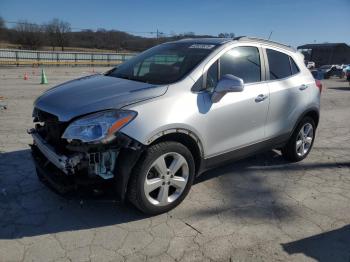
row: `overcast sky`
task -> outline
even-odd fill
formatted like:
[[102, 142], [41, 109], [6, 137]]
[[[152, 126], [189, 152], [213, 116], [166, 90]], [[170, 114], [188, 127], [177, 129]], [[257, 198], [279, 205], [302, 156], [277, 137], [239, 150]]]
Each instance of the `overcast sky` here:
[[27, 20], [38, 23], [44, 23], [54, 18], [59, 18], [69, 22], [74, 30], [83, 29], [91, 29], [96, 30], [97, 28], [114, 29], [147, 36], [152, 35], [143, 32], [155, 32], [157, 29], [167, 34], [193, 31], [197, 34], [207, 34], [216, 35], [221, 32], [230, 32], [240, 35], [255, 36], [265, 38], [273, 31], [271, 39], [294, 46], [307, 43], [338, 42], [345, 42], [350, 44], [350, 0], [239, 0], [235, 1], [221, 0], [212, 1], [206, 0], [174, 0], [170, 1], [162, 0], [142, 1], [130, 0], [126, 1], [66, 0], [45, 1], [35, 0], [28, 1], [10, 0], [0, 0], [0, 15], [7, 21]]

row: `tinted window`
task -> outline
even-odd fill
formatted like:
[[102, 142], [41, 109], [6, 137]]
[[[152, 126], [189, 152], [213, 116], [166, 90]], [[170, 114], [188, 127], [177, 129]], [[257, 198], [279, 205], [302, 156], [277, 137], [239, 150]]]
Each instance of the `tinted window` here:
[[146, 51], [122, 64], [106, 75], [110, 76], [154, 84], [167, 84], [175, 82], [181, 79], [191, 71], [206, 57], [217, 47], [214, 45], [207, 45], [188, 43], [170, 43], [157, 46]]
[[299, 73], [297, 72], [301, 72], [300, 71], [294, 60], [290, 57], [289, 56], [290, 60], [291, 67], [292, 73], [293, 75]]
[[275, 79], [279, 79], [287, 77], [291, 75], [291, 67], [290, 63], [289, 56], [283, 53], [274, 50], [268, 49], [266, 49], [269, 65], [270, 74], [270, 78], [271, 80]]
[[257, 82], [261, 81], [261, 68], [259, 52], [258, 48], [254, 47], [237, 47], [232, 49], [223, 55], [220, 59], [220, 77], [226, 74], [231, 74], [238, 77], [243, 79], [245, 83]]

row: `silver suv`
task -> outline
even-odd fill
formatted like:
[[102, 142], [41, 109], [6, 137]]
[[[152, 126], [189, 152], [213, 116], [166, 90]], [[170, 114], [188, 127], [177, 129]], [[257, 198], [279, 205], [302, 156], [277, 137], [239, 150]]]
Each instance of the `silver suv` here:
[[281, 149], [283, 156], [290, 161], [300, 161], [308, 155], [312, 147], [319, 118], [321, 84], [316, 82], [304, 64], [303, 56], [290, 47], [269, 41], [244, 37], [232, 39], [189, 39], [158, 45], [103, 74], [88, 76], [61, 84], [45, 92], [35, 101], [33, 114], [35, 126], [30, 132], [34, 139], [32, 150], [39, 178], [48, 183], [58, 191], [63, 193], [89, 183], [95, 185], [108, 181], [112, 184], [117, 195], [121, 200], [128, 199], [144, 213], [156, 214], [168, 211], [180, 203], [188, 193], [195, 177], [209, 168], [262, 151], [276, 148]]

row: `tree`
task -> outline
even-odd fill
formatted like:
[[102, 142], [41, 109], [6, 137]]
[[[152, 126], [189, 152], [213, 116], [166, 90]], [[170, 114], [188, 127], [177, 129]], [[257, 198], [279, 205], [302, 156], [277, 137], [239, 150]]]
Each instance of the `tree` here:
[[15, 42], [25, 48], [35, 49], [35, 50], [41, 47], [43, 43], [43, 33], [42, 26], [38, 25], [39, 24], [30, 23], [24, 20], [18, 22], [15, 28], [16, 33], [15, 38]]
[[220, 33], [219, 32], [218, 37], [223, 38], [234, 38], [235, 36], [235, 34], [233, 33]]
[[4, 29], [5, 27], [5, 22], [3, 18], [1, 16], [0, 19], [0, 30]]
[[61, 48], [62, 51], [64, 51], [64, 47], [68, 45], [69, 43], [69, 34], [71, 31], [71, 27], [69, 23], [64, 21], [58, 20], [60, 19], [55, 18], [45, 26], [45, 30], [48, 37], [49, 42], [50, 46], [52, 46], [53, 50], [54, 50], [56, 46]]
[[5, 22], [3, 18], [1, 16], [0, 18], [0, 39], [2, 39], [2, 37], [6, 29]]

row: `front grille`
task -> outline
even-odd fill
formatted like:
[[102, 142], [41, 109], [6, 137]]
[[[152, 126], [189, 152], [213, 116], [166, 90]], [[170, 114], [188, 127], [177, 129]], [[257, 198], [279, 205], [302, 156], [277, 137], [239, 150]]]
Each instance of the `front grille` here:
[[68, 124], [67, 122], [60, 122], [57, 116], [43, 111], [39, 109], [35, 108], [33, 114], [34, 118], [34, 122], [38, 122], [42, 124], [36, 126], [36, 130], [38, 131], [42, 138], [52, 146], [59, 152], [65, 152], [67, 143], [66, 140], [61, 138], [62, 135]]

